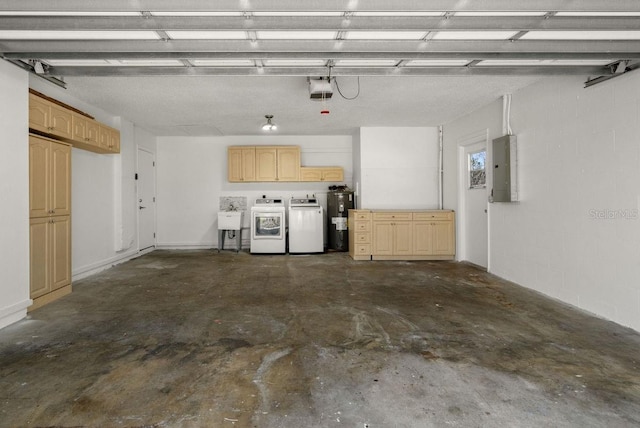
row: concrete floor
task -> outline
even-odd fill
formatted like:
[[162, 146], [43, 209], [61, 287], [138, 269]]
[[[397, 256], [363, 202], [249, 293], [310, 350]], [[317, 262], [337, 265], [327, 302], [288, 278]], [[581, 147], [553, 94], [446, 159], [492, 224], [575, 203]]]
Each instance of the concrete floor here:
[[542, 427], [635, 427], [640, 425], [640, 335], [497, 278], [469, 265], [447, 262], [353, 262], [344, 252], [310, 256], [262, 255], [208, 251], [157, 251], [75, 283], [73, 294], [31, 313], [28, 318], [0, 331], [0, 426], [177, 427]]

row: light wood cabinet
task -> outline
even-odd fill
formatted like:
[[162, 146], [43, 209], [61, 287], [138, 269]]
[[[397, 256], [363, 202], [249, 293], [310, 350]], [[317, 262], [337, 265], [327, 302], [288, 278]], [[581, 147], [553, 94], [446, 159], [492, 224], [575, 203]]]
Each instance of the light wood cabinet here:
[[70, 143], [75, 147], [93, 152], [107, 154], [120, 152], [120, 134], [118, 130], [99, 123], [93, 119], [56, 103], [30, 92], [29, 97], [29, 128], [37, 133]]
[[299, 181], [300, 165], [300, 148], [296, 146], [287, 146], [277, 148], [277, 181]]
[[344, 179], [344, 175], [343, 168], [339, 167], [300, 167], [300, 177], [299, 181], [312, 182], [324, 181], [329, 182], [342, 182]]
[[344, 180], [344, 172], [342, 167], [300, 167], [300, 146], [229, 146], [227, 150], [227, 178], [229, 182], [272, 182], [276, 181], [291, 182], [305, 181], [310, 182], [340, 182]]
[[70, 228], [70, 216], [56, 216], [54, 217], [34, 218], [30, 220], [30, 263], [31, 267], [30, 282], [31, 299], [37, 299], [41, 297], [70, 285], [71, 281], [71, 251]]
[[411, 256], [413, 251], [412, 230], [412, 213], [406, 213], [397, 212], [389, 213], [382, 213], [374, 212], [372, 217], [373, 235], [373, 255], [380, 256]]
[[453, 211], [441, 210], [402, 211], [374, 210], [349, 210], [350, 256], [356, 260], [452, 260], [455, 255], [455, 216]]
[[370, 211], [355, 210], [351, 209], [348, 214], [349, 252], [351, 257], [355, 260], [371, 260], [371, 215]]
[[230, 146], [227, 151], [228, 157], [228, 182], [250, 182], [255, 181], [256, 166], [255, 153], [255, 147], [249, 146]]
[[299, 181], [300, 159], [300, 148], [297, 146], [257, 146], [255, 149], [255, 181]]
[[29, 94], [29, 127], [41, 132], [62, 138], [66, 138], [71, 139], [73, 134], [72, 129], [72, 113], [60, 106], [45, 99], [38, 97], [33, 94]]
[[454, 212], [449, 211], [436, 212], [414, 213], [414, 223], [413, 227], [414, 243], [414, 253], [418, 255], [424, 255], [445, 256], [455, 254]]
[[71, 196], [70, 192], [71, 186], [71, 149], [70, 145], [39, 137], [29, 136], [30, 206], [30, 217], [41, 217], [70, 215], [71, 209]]
[[28, 310], [32, 310], [71, 292], [71, 225], [70, 221], [71, 205], [71, 145], [36, 135], [29, 135], [30, 215], [30, 292], [34, 303]]

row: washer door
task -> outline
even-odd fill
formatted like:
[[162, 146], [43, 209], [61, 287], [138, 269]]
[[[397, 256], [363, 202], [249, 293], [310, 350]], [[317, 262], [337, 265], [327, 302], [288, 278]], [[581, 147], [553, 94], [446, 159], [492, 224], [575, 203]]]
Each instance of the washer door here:
[[285, 218], [283, 213], [277, 212], [253, 212], [252, 239], [258, 240], [259, 239], [284, 239], [284, 223]]

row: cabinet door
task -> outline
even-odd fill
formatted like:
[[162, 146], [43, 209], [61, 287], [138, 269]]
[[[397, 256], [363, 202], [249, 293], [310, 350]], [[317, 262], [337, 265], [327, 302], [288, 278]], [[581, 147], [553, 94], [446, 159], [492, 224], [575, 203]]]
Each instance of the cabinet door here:
[[52, 217], [50, 225], [51, 235], [51, 291], [56, 290], [71, 283], [71, 252], [70, 229], [70, 216], [63, 216], [61, 217]]
[[259, 147], [255, 147], [255, 157], [256, 165], [255, 169], [256, 173], [255, 181], [277, 181], [277, 148]]
[[29, 185], [30, 217], [47, 217], [50, 213], [50, 184], [51, 174], [50, 170], [51, 166], [51, 147], [50, 142], [42, 139], [29, 136]]
[[299, 181], [310, 182], [315, 182], [322, 181], [322, 177], [323, 177], [321, 168], [307, 167], [301, 167], [300, 172]]
[[72, 114], [72, 140], [77, 141], [85, 142], [87, 138], [86, 136], [87, 130], [87, 119], [77, 114]]
[[242, 157], [242, 173], [243, 181], [256, 181], [256, 162], [255, 147], [249, 148], [243, 148], [241, 153]]
[[50, 132], [50, 103], [47, 101], [32, 94], [29, 94], [29, 127], [42, 132]]
[[255, 147], [228, 147], [228, 181], [233, 182], [246, 182], [255, 181], [255, 170], [256, 166], [255, 155]]
[[50, 284], [50, 250], [51, 246], [50, 241], [50, 218], [35, 218], [30, 220], [30, 297], [35, 298], [43, 295], [51, 291]]
[[277, 148], [277, 181], [299, 181], [300, 165], [300, 151], [299, 147]]
[[115, 129], [111, 129], [109, 133], [109, 148], [112, 153], [120, 153], [120, 133], [119, 131]]
[[393, 255], [394, 238], [392, 222], [373, 221], [373, 255]]
[[50, 132], [55, 135], [64, 138], [72, 139], [73, 132], [72, 131], [72, 115], [70, 111], [62, 107], [56, 105], [51, 103], [50, 109], [51, 113]]
[[103, 151], [109, 151], [110, 137], [110, 129], [103, 126], [99, 126], [98, 145]]
[[51, 214], [58, 216], [63, 215], [69, 215], [71, 211], [71, 147], [67, 145], [51, 142], [51, 178], [50, 182], [51, 196]]
[[322, 168], [322, 181], [336, 182], [340, 182], [344, 180], [344, 173], [342, 168]]
[[85, 136], [88, 143], [98, 146], [100, 137], [100, 126], [96, 121], [92, 120], [86, 120], [86, 132]]
[[451, 255], [455, 254], [455, 238], [453, 222], [451, 221], [437, 221], [432, 224], [433, 238], [433, 255]]
[[427, 221], [414, 221], [413, 226], [413, 247], [414, 255], [433, 255], [432, 234], [432, 227], [431, 222]]
[[393, 228], [394, 238], [393, 255], [403, 255], [405, 256], [413, 254], [413, 243], [412, 234], [413, 230], [412, 226], [412, 222], [406, 221], [399, 222], [393, 222]]
[[228, 172], [228, 182], [238, 182], [243, 181], [243, 163], [242, 148], [233, 148], [229, 147], [228, 150], [228, 158], [227, 162]]

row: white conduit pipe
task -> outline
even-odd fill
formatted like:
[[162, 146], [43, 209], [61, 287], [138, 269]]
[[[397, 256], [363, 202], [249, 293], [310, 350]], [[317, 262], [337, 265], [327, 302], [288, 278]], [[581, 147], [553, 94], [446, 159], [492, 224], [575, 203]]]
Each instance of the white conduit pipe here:
[[503, 130], [502, 135], [513, 135], [510, 122], [511, 110], [511, 94], [504, 94], [503, 97]]
[[443, 127], [438, 125], [439, 141], [439, 161], [438, 159], [439, 164], [438, 168], [439, 168], [438, 176], [439, 184], [438, 189], [439, 193], [438, 198], [439, 196], [439, 205], [438, 207], [441, 211], [443, 208], [443, 175], [444, 171], [443, 166]]

